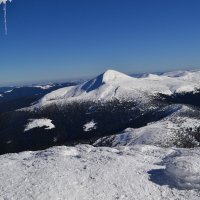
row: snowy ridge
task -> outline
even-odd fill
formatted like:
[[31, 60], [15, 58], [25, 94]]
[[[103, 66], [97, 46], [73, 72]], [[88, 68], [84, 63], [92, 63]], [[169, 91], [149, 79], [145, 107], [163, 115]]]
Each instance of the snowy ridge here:
[[151, 97], [158, 94], [166, 94], [170, 95], [175, 93], [194, 92], [198, 89], [200, 89], [200, 82], [198, 78], [200, 73], [198, 72], [190, 72], [190, 75], [187, 74], [187, 76], [172, 77], [165, 75], [149, 75], [143, 78], [134, 78], [119, 72], [113, 70], [109, 70], [104, 73], [91, 80], [80, 85], [60, 89], [52, 92], [48, 94], [40, 100], [38, 104], [35, 105], [31, 108], [38, 108], [54, 103], [58, 104], [69, 103], [75, 101], [110, 101], [114, 99], [125, 100], [137, 100], [141, 102], [145, 102], [150, 101]]
[[198, 142], [193, 138], [189, 136], [189, 132], [185, 130], [191, 129], [192, 131], [196, 131], [200, 126], [200, 118], [193, 118], [185, 116], [184, 113], [191, 112], [189, 113], [196, 112], [186, 106], [182, 106], [182, 107], [170, 115], [159, 121], [147, 124], [146, 126], [136, 129], [128, 128], [120, 134], [106, 137], [100, 139], [96, 141], [94, 145], [98, 146], [103, 145], [107, 143], [111, 146], [114, 147], [123, 145], [128, 146], [139, 144], [154, 145], [164, 147], [182, 146], [182, 140], [189, 140], [188, 143], [191, 142], [195, 146], [199, 146], [199, 142]]
[[162, 76], [165, 76], [177, 78], [183, 79], [187, 80], [185, 79], [195, 80], [200, 78], [200, 71], [198, 70], [186, 70], [184, 71], [175, 71], [163, 73]]

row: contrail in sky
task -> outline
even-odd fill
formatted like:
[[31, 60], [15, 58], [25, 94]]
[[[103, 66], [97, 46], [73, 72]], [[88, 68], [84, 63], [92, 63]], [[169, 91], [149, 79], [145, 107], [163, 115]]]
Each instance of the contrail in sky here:
[[4, 16], [4, 23], [5, 31], [5, 35], [7, 35], [7, 12], [6, 5], [7, 1], [11, 2], [13, 0], [0, 0], [0, 4], [3, 4]]

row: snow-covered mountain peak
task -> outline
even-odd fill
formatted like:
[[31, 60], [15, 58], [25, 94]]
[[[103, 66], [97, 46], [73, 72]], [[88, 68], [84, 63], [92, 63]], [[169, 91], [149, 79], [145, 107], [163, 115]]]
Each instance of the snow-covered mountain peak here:
[[135, 79], [127, 75], [114, 70], [108, 70], [106, 71], [95, 78], [89, 81], [84, 83], [81, 87], [81, 91], [82, 90], [88, 93], [89, 92], [93, 91], [98, 89], [105, 84], [110, 85], [116, 85], [116, 84], [120, 85], [120, 83], [126, 81], [132, 80]]
[[144, 78], [142, 79], [153, 80], [161, 80], [164, 78], [156, 74], [149, 74], [147, 75], [141, 78]]
[[96, 102], [100, 101], [104, 102], [111, 101], [114, 99], [125, 100], [133, 100], [138, 102], [145, 103], [149, 102], [153, 96], [160, 94], [164, 94], [171, 95], [175, 93], [195, 92], [198, 89], [200, 89], [200, 81], [199, 83], [200, 74], [197, 72], [193, 72], [190, 74], [190, 78], [185, 79], [185, 77], [171, 77], [164, 75], [158, 75], [150, 74], [144, 78], [134, 78], [125, 74], [118, 72], [114, 70], [109, 70], [92, 79], [82, 84], [70, 87], [62, 88], [58, 90], [52, 92], [43, 97], [35, 107], [40, 107], [51, 104], [51, 103], [62, 104], [68, 103], [76, 101], [78, 102], [87, 101], [91, 101]]
[[113, 70], [108, 70], [102, 74], [103, 76], [103, 82], [108, 83], [108, 82], [119, 81], [133, 79], [133, 78], [127, 75], [117, 71]]

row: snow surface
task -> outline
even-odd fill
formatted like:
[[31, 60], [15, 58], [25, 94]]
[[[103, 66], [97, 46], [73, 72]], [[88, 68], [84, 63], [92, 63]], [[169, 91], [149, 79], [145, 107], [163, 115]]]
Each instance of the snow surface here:
[[[200, 167], [199, 163], [200, 157], [200, 149], [191, 150], [157, 148], [159, 147], [144, 145], [137, 145], [133, 147], [120, 147], [116, 148], [96, 147], [84, 145], [73, 147], [66, 147], [64, 146], [51, 148], [44, 151], [32, 152], [25, 152], [17, 154], [8, 154], [0, 156], [0, 199], [19, 200], [67, 200], [65, 199], [74, 200], [114, 200], [118, 199], [123, 200], [185, 200], [189, 199], [194, 200], [198, 200], [200, 196], [200, 190], [193, 190], [199, 187], [199, 175]], [[175, 186], [179, 183], [176, 178], [181, 178], [181, 183], [185, 185], [191, 185], [189, 190], [180, 189]], [[174, 177], [174, 168], [178, 173]], [[182, 165], [184, 162], [185, 168]], [[186, 175], [185, 178], [182, 173]], [[195, 176], [197, 178], [195, 183]]]
[[[195, 130], [200, 127], [200, 120], [195, 118], [187, 117], [185, 115], [181, 115], [188, 112], [193, 113], [193, 110], [186, 106], [175, 105], [177, 111], [168, 116], [163, 119], [156, 122], [150, 123], [143, 127], [135, 129], [131, 128], [128, 128], [121, 133], [121, 134], [109, 136], [100, 139], [95, 142], [95, 145], [104, 144], [108, 142], [112, 147], [124, 145], [131, 146], [137, 144], [146, 144], [159, 146], [164, 147], [174, 147], [176, 142], [176, 146], [182, 145], [180, 140], [189, 134], [184, 135], [184, 130], [188, 129]], [[199, 144], [195, 139], [191, 138], [191, 139], [195, 146], [198, 146]]]
[[96, 128], [97, 123], [93, 120], [87, 123], [83, 126], [83, 130], [86, 132], [88, 132], [96, 129], [97, 127]]
[[45, 127], [46, 130], [54, 129], [55, 127], [55, 126], [52, 122], [52, 120], [43, 118], [44, 119], [30, 119], [29, 122], [25, 127], [24, 132], [26, 132], [32, 129], [40, 127]]
[[104, 73], [89, 81], [84, 83], [77, 86], [73, 86], [60, 89], [54, 91], [46, 95], [35, 105], [30, 108], [40, 108], [48, 105], [52, 103], [61, 104], [67, 103], [75, 101], [81, 102], [82, 101], [110, 101], [114, 99], [125, 100], [134, 100], [145, 103], [151, 100], [151, 96], [155, 96], [159, 93], [170, 95], [175, 93], [194, 92], [200, 89], [200, 71], [188, 72], [187, 75], [179, 76], [155, 75], [149, 74], [148, 76], [141, 78], [134, 78], [119, 72], [113, 70], [109, 70]]

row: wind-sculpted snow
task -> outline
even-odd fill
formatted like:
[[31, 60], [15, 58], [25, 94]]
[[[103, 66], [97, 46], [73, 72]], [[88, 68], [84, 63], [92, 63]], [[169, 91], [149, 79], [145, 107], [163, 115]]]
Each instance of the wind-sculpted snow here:
[[184, 149], [180, 149], [165, 158], [163, 162], [166, 167], [165, 171], [164, 169], [165, 174], [169, 177], [175, 186], [181, 189], [196, 189], [200, 190], [200, 153], [199, 149], [190, 149], [192, 150]]
[[[0, 156], [0, 199], [26, 200], [24, 199], [37, 200], [45, 199], [52, 200], [105, 200], [142, 200], [146, 199], [151, 200], [184, 200], [189, 199], [194, 200], [198, 200], [200, 195], [199, 190], [192, 190], [199, 187], [199, 177], [200, 165], [196, 165], [199, 161], [199, 149], [194, 150], [191, 154], [190, 150], [167, 149], [150, 146], [142, 145], [131, 147], [105, 148], [97, 148], [87, 145], [73, 147], [55, 147], [44, 151], [32, 152], [26, 152], [18, 154], [8, 154]], [[175, 184], [179, 177], [181, 177], [182, 184], [190, 185], [190, 190], [180, 190]], [[182, 162], [187, 164], [188, 170], [183, 168], [181, 165]], [[172, 171], [174, 169], [180, 173], [174, 175]], [[156, 177], [163, 181], [158, 183]], [[194, 181], [197, 175], [197, 182]], [[175, 160], [173, 155], [177, 155]], [[184, 177], [184, 173], [188, 178]], [[195, 161], [190, 163], [188, 161]]]
[[91, 80], [80, 85], [60, 89], [50, 93], [40, 100], [38, 104], [35, 105], [31, 108], [40, 108], [47, 105], [53, 104], [61, 105], [65, 103], [69, 103], [75, 101], [81, 102], [82, 101], [99, 101], [103, 102], [110, 101], [114, 99], [118, 99], [122, 101], [133, 100], [143, 103], [150, 101], [153, 96], [160, 94], [173, 95], [171, 94], [190, 92], [194, 92], [200, 89], [200, 84], [199, 79], [200, 77], [199, 72], [192, 72], [184, 76], [180, 76], [154, 75], [149, 75], [145, 77], [141, 78], [134, 78], [119, 72], [113, 70], [109, 70], [104, 73]]

